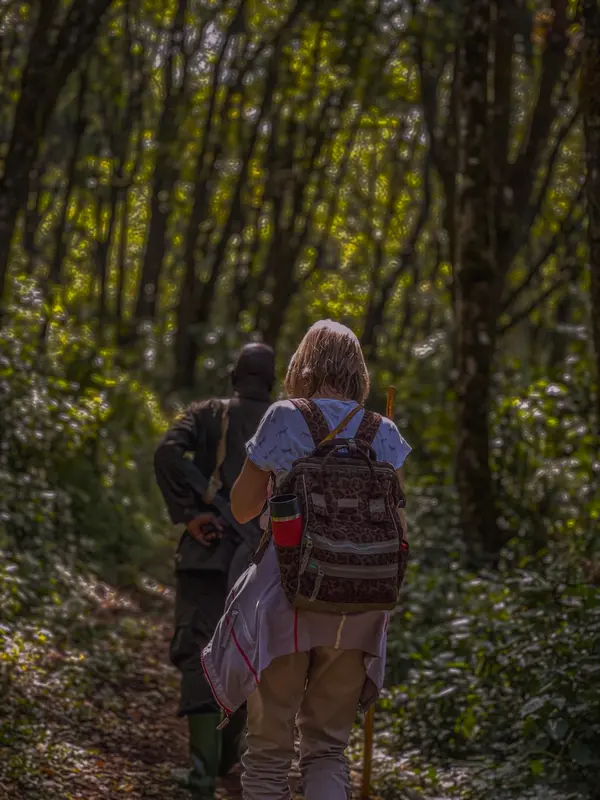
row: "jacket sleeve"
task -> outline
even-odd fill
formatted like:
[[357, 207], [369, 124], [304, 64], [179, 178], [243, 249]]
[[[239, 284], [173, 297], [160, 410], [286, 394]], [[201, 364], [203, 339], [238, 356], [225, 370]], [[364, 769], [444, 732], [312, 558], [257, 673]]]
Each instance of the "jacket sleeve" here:
[[162, 440], [155, 453], [154, 468], [157, 483], [166, 503], [171, 520], [174, 524], [187, 523], [201, 512], [198, 505], [199, 499], [191, 488], [190, 477], [197, 473], [197, 468], [188, 454], [195, 454], [205, 439], [202, 421], [202, 406], [191, 406], [171, 427]]

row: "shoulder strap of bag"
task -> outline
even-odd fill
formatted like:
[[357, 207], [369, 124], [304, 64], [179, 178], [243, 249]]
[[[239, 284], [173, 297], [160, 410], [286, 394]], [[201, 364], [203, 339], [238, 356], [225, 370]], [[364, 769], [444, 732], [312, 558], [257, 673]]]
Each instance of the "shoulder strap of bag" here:
[[379, 428], [382, 420], [381, 414], [366, 410], [354, 438], [365, 442], [370, 446], [371, 446]]
[[338, 436], [338, 435], [354, 417], [363, 407], [361, 405], [357, 405], [356, 407], [352, 409], [334, 429], [330, 432], [327, 435], [322, 441], [321, 443], [333, 439]]
[[315, 445], [321, 444], [334, 438], [342, 431], [351, 420], [364, 406], [358, 405], [350, 411], [338, 425], [331, 431], [321, 410], [315, 402], [304, 398], [291, 399], [292, 404], [301, 412], [307, 424]]
[[304, 398], [291, 399], [292, 404], [301, 412], [306, 422], [315, 445], [321, 442], [329, 433], [329, 428], [324, 416], [317, 404]]
[[221, 475], [221, 468], [226, 456], [227, 433], [229, 425], [229, 400], [220, 401], [221, 411], [221, 431], [216, 456], [216, 465], [210, 478], [208, 487], [203, 496], [203, 501], [210, 506], [215, 496], [222, 486]]

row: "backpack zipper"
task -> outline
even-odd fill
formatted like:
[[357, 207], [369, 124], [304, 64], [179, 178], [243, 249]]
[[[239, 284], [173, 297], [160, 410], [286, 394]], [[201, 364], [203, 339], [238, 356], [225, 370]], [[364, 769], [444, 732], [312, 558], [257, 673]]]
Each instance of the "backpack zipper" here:
[[317, 598], [320, 590], [323, 579], [325, 575], [325, 571], [321, 565], [317, 569], [317, 575], [311, 595], [310, 602], [314, 602]]
[[302, 575], [305, 571], [307, 567], [308, 563], [313, 547], [313, 542], [311, 538], [307, 537], [306, 545], [300, 566], [299, 570], [299, 574]]
[[309, 540], [311, 542], [311, 551], [313, 545], [317, 548], [337, 553], [346, 554], [356, 554], [361, 555], [393, 553], [398, 551], [400, 547], [400, 540], [398, 536], [391, 540], [361, 544], [353, 542], [334, 541], [318, 534], [312, 533]]
[[335, 565], [313, 559], [307, 564], [307, 569], [312, 572], [316, 571], [319, 575], [323, 576], [329, 575], [333, 577], [369, 579], [392, 577], [398, 576], [398, 563], [382, 565], [367, 566], [359, 565]]
[[[303, 456], [297, 459], [301, 464], [303, 468], [309, 470], [320, 471], [321, 467], [319, 464], [309, 463], [306, 462], [313, 457], [309, 456]], [[389, 462], [379, 461], [375, 461], [373, 464], [374, 469], [382, 469], [391, 473], [396, 473], [393, 467]], [[349, 463], [345, 463], [342, 457], [339, 462], [336, 462], [336, 468], [356, 469], [357, 466], [356, 461]], [[294, 470], [298, 467], [295, 467], [287, 474], [286, 479], [294, 474]], [[368, 469], [365, 465], [364, 470]], [[360, 465], [362, 467], [362, 461]]]

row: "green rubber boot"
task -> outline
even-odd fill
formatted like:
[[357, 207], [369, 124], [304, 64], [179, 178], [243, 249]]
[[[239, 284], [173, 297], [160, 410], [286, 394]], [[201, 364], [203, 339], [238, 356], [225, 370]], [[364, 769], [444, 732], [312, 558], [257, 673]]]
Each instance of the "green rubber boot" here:
[[187, 716], [189, 732], [189, 745], [192, 768], [185, 770], [178, 770], [174, 772], [174, 778], [178, 784], [190, 790], [194, 796], [208, 800], [212, 800], [215, 796], [216, 784], [221, 758], [221, 742], [222, 734], [217, 728], [221, 720], [220, 714], [191, 714]]

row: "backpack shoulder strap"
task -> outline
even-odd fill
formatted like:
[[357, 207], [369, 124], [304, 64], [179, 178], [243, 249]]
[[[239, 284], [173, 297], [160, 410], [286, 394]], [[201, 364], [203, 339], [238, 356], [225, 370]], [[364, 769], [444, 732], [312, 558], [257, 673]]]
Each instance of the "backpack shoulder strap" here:
[[203, 500], [206, 504], [210, 505], [215, 496], [222, 486], [222, 483], [220, 474], [221, 468], [226, 456], [227, 433], [229, 425], [229, 400], [219, 402], [221, 413], [221, 428], [220, 437], [217, 449], [215, 467], [211, 476], [206, 492], [204, 493]]
[[358, 405], [353, 409], [352, 409], [332, 431], [330, 431], [323, 441], [327, 441], [331, 440], [335, 438], [339, 435], [358, 412], [362, 409], [362, 405]]
[[316, 403], [304, 398], [295, 398], [290, 401], [302, 414], [306, 422], [315, 445], [316, 446], [324, 440], [329, 434], [329, 427], [322, 412]]
[[380, 426], [382, 418], [380, 414], [365, 409], [364, 414], [357, 431], [353, 438], [358, 440], [365, 441], [370, 447], [374, 439]]

